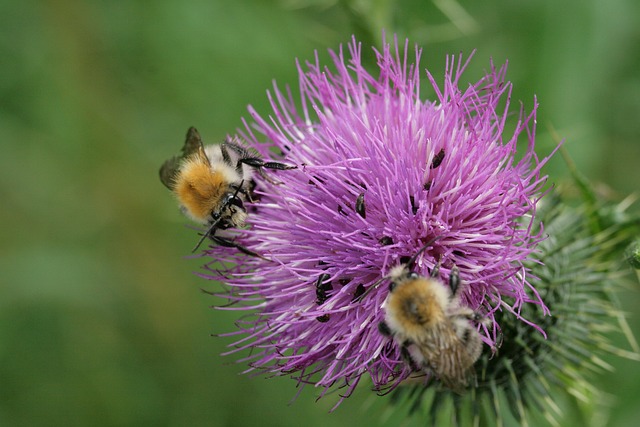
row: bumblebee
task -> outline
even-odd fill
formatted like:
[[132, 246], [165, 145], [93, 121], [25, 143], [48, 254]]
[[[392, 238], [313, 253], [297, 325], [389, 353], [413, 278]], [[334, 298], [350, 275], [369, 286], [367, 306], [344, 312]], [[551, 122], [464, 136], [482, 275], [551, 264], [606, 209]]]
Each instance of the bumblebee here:
[[195, 252], [207, 236], [220, 245], [237, 248], [246, 253], [251, 252], [226, 238], [215, 235], [216, 230], [240, 227], [244, 226], [247, 216], [247, 211], [244, 205], [245, 201], [254, 201], [252, 192], [255, 187], [254, 175], [255, 171], [268, 182], [275, 183], [265, 174], [264, 169], [288, 170], [297, 167], [275, 162], [266, 162], [255, 156], [242, 146], [229, 140], [219, 144], [204, 146], [200, 134], [192, 127], [188, 129], [182, 153], [169, 159], [160, 167], [160, 180], [177, 198], [182, 212], [191, 219], [208, 227], [193, 251]]
[[378, 326], [379, 331], [384, 335], [394, 339], [401, 347], [403, 356], [413, 369], [431, 373], [447, 387], [455, 391], [460, 391], [467, 387], [473, 374], [473, 366], [482, 353], [482, 339], [474, 323], [488, 324], [489, 320], [483, 317], [480, 313], [460, 304], [458, 292], [460, 288], [459, 269], [454, 266], [451, 271], [448, 286], [437, 278], [439, 271], [438, 264], [432, 271], [430, 277], [422, 276], [411, 270], [417, 256], [425, 247], [408, 262], [393, 268], [388, 276], [391, 281], [388, 298], [384, 302], [385, 318]]

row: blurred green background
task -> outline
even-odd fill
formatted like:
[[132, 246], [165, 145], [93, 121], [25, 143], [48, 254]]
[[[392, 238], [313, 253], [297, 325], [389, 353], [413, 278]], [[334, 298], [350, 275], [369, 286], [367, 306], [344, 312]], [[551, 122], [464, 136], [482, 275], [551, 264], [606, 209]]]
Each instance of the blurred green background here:
[[[315, 402], [317, 391], [307, 387], [294, 404], [288, 405], [297, 392], [294, 380], [240, 375], [245, 366], [234, 363], [236, 356], [220, 357], [230, 340], [209, 335], [233, 330], [234, 315], [209, 309], [220, 302], [200, 292], [217, 288], [194, 275], [203, 261], [187, 258], [196, 238], [158, 178], [158, 166], [180, 148], [187, 128], [195, 124], [208, 142], [218, 141], [238, 127], [249, 103], [267, 115], [266, 91], [274, 80], [298, 90], [294, 58], [312, 59], [315, 48], [327, 59], [326, 50], [347, 42], [354, 32], [366, 44], [381, 42], [381, 26], [424, 47], [422, 66], [441, 78], [446, 54], [478, 50], [465, 78], [477, 81], [492, 57], [498, 64], [510, 59], [508, 78], [514, 83], [514, 98], [530, 109], [534, 93], [539, 99], [538, 153], [546, 156], [555, 144], [550, 128], [568, 140], [566, 146], [581, 170], [591, 179], [608, 185], [615, 197], [639, 190], [640, 173], [640, 3], [635, 0], [532, 0], [516, 2], [506, 0], [362, 1], [299, 0], [267, 1], [118, 1], [96, 0], [19, 1], [1, 0], [0, 5], [0, 145], [1, 244], [0, 249], [0, 426], [349, 426], [375, 422], [386, 404], [367, 390], [367, 384], [331, 415], [334, 396]], [[608, 426], [635, 426], [640, 418], [640, 371], [638, 363], [610, 357], [617, 372], [600, 377], [603, 389], [617, 398]], [[555, 183], [569, 176], [559, 156], [545, 169]], [[636, 312], [640, 302], [636, 288], [623, 295], [627, 309]], [[632, 329], [640, 332], [640, 315], [632, 313]], [[389, 420], [390, 426], [408, 420]]]

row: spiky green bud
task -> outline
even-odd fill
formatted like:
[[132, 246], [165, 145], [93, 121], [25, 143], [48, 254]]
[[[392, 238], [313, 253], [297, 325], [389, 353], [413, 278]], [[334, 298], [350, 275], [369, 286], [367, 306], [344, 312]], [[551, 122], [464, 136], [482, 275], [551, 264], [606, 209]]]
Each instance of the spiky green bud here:
[[639, 270], [640, 268], [640, 240], [636, 240], [630, 244], [627, 248], [625, 252], [625, 256], [626, 260], [634, 269]]

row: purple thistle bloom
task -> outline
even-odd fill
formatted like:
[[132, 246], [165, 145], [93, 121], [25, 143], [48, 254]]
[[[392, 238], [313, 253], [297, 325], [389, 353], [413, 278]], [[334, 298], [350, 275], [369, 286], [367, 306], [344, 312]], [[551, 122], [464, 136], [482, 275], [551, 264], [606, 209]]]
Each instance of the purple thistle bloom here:
[[[301, 382], [323, 387], [347, 386], [347, 396], [366, 372], [372, 379], [375, 389], [392, 388], [411, 374], [411, 368], [403, 361], [399, 346], [378, 331], [378, 323], [384, 319], [383, 303], [388, 294], [388, 281], [381, 279], [405, 256], [412, 256], [430, 240], [439, 237], [417, 260], [416, 272], [426, 275], [440, 261], [440, 275], [445, 283], [454, 264], [460, 270], [462, 302], [494, 319], [496, 310], [507, 310], [517, 317], [524, 303], [538, 304], [544, 313], [549, 312], [529, 280], [523, 262], [530, 259], [542, 235], [531, 233], [537, 203], [542, 196], [545, 179], [539, 171], [548, 158], [539, 161], [534, 152], [536, 102], [531, 114], [521, 112], [512, 135], [503, 135], [510, 104], [511, 84], [505, 81], [506, 66], [492, 70], [477, 83], [461, 90], [457, 84], [469, 60], [448, 58], [444, 86], [440, 87], [430, 73], [426, 73], [438, 97], [432, 101], [420, 101], [420, 50], [416, 48], [414, 64], [409, 59], [407, 41], [403, 54], [386, 43], [382, 52], [376, 51], [379, 75], [377, 79], [362, 67], [360, 45], [354, 40], [349, 46], [350, 58], [346, 61], [342, 51], [331, 52], [336, 72], [321, 66], [318, 59], [304, 68], [299, 64], [301, 108], [296, 107], [290, 91], [269, 93], [274, 115], [265, 120], [250, 106], [249, 111], [255, 122], [239, 134], [265, 158], [271, 158], [275, 146], [284, 153], [286, 162], [299, 165], [298, 170], [267, 172], [281, 183], [277, 185], [261, 180], [255, 190], [259, 200], [249, 205], [248, 229], [226, 231], [240, 244], [265, 258], [252, 257], [230, 248], [211, 247], [207, 254], [216, 260], [208, 265], [207, 278], [227, 282], [230, 293], [222, 295], [233, 303], [224, 309], [252, 311], [236, 323], [240, 330], [226, 335], [240, 336], [229, 353], [250, 349], [249, 368], [293, 376]], [[500, 325], [480, 328], [488, 352], [495, 347]], [[520, 161], [515, 161], [517, 138], [525, 131], [527, 146]]]

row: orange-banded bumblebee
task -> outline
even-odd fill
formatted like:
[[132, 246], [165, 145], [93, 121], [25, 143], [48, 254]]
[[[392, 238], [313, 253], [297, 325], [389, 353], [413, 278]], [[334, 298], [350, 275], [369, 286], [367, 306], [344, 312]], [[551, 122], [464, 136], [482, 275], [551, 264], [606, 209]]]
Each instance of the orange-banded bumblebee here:
[[193, 126], [188, 130], [182, 153], [167, 160], [160, 168], [160, 178], [162, 183], [174, 193], [184, 214], [195, 221], [209, 226], [193, 251], [197, 249], [207, 236], [211, 237], [215, 242], [224, 246], [236, 247], [246, 253], [255, 254], [225, 238], [215, 235], [216, 229], [226, 229], [244, 226], [247, 216], [244, 201], [253, 201], [252, 194], [255, 183], [252, 173], [257, 170], [259, 175], [269, 182], [273, 182], [264, 172], [264, 168], [282, 170], [293, 169], [297, 167], [275, 162], [266, 162], [252, 154], [247, 149], [235, 142], [229, 140], [219, 144], [204, 146], [200, 134]]

